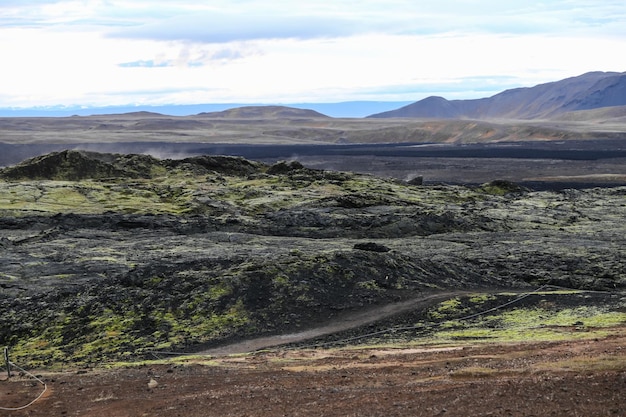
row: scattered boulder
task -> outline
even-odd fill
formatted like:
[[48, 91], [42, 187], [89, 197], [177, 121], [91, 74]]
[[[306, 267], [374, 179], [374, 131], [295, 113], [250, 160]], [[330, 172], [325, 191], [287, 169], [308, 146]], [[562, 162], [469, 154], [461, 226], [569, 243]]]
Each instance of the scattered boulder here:
[[242, 157], [226, 156], [203, 155], [201, 156], [192, 157], [179, 160], [168, 160], [166, 163], [174, 167], [179, 167], [185, 164], [193, 166], [201, 167], [208, 171], [215, 172], [225, 175], [230, 175], [243, 176], [253, 174], [259, 172], [262, 164], [248, 160]]
[[150, 379], [148, 383], [148, 388], [150, 389], [154, 389], [159, 385], [158, 383], [155, 379], [151, 378]]
[[412, 185], [420, 186], [423, 185], [423, 176], [416, 176], [407, 180], [407, 184]]
[[504, 180], [495, 180], [481, 185], [480, 189], [485, 192], [489, 194], [496, 195], [519, 194], [527, 193], [531, 190], [512, 182]]
[[374, 195], [363, 193], [347, 193], [336, 198], [337, 206], [339, 207], [351, 209], [360, 208], [364, 208], [376, 206], [385, 206], [393, 203], [392, 199], [386, 196]]
[[373, 242], [366, 242], [362, 243], [357, 243], [354, 245], [354, 249], [359, 250], [382, 253], [391, 251], [390, 250], [390, 248], [381, 244], [380, 244]]
[[287, 162], [285, 161], [281, 161], [269, 167], [267, 173], [271, 175], [276, 175], [288, 173], [294, 171], [303, 169], [304, 167], [300, 162], [296, 161]]

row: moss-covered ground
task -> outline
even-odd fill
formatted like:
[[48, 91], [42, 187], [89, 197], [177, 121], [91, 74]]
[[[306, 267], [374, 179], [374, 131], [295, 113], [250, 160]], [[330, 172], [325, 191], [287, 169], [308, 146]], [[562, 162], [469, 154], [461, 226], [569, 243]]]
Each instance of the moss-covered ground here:
[[[66, 363], [85, 364], [146, 360], [156, 351], [192, 352], [238, 340], [300, 331], [332, 322], [345, 315], [439, 292], [476, 291], [474, 295], [454, 297], [435, 305], [331, 337], [327, 341], [356, 336], [365, 343], [411, 343], [480, 340], [506, 341], [594, 336], [624, 322], [623, 292], [626, 287], [625, 242], [626, 193], [623, 188], [535, 192], [501, 181], [473, 187], [439, 185], [417, 186], [400, 181], [350, 173], [312, 170], [295, 163], [281, 163], [270, 166], [237, 158], [202, 157], [171, 161], [142, 156], [64, 152], [43, 156], [0, 173], [0, 344], [9, 346], [15, 358], [25, 365], [55, 367]], [[520, 292], [544, 285], [599, 292], [535, 294], [501, 309], [489, 311], [518, 297]], [[392, 328], [367, 339], [363, 334]]]
[[417, 308], [412, 311], [358, 330], [353, 330], [318, 339], [306, 346], [353, 346], [358, 348], [378, 346], [409, 347], [428, 345], [453, 345], [461, 343], [511, 343], [603, 338], [611, 334], [613, 328], [626, 326], [626, 295], [618, 294], [563, 290], [551, 290], [520, 293], [496, 292], [469, 294], [452, 297], [427, 308]]

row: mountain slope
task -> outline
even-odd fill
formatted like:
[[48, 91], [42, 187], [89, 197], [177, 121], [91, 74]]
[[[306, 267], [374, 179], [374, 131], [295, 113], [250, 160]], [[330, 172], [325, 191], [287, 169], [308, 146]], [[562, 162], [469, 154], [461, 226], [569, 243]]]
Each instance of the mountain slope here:
[[440, 97], [429, 97], [396, 110], [375, 114], [368, 117], [375, 118], [402, 117], [437, 118], [461, 118], [484, 119], [502, 118], [515, 119], [532, 119], [551, 118], [567, 112], [626, 105], [626, 73], [608, 72], [590, 72], [583, 75], [532, 87], [507, 90], [488, 98], [469, 100], [455, 100], [449, 101]]
[[326, 118], [327, 116], [316, 111], [312, 110], [295, 108], [283, 106], [246, 106], [242, 107], [238, 107], [218, 112], [200, 113], [199, 116], [214, 118], [245, 119], [252, 118], [285, 118], [294, 117], [303, 118], [319, 117]]

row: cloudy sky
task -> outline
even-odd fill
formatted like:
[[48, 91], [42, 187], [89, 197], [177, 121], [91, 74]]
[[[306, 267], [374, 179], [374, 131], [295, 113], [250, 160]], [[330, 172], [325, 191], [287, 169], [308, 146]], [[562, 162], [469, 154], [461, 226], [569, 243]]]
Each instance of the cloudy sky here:
[[450, 99], [486, 97], [508, 88], [534, 85], [594, 71], [626, 71], [626, 3], [622, 0], [383, 0], [317, 0], [302, 2], [279, 0], [4, 0], [0, 1], [0, 36], [1, 70], [0, 107], [64, 106], [93, 106], [143, 104], [339, 102], [352, 100], [415, 101], [431, 95], [440, 95]]

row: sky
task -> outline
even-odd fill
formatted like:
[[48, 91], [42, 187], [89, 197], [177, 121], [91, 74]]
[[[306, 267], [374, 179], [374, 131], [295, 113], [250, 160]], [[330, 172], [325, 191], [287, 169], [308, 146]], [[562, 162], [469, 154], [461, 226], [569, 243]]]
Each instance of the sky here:
[[219, 103], [330, 103], [360, 100], [387, 101], [416, 101], [435, 94], [452, 100], [487, 97], [506, 89], [531, 86], [594, 71], [626, 72], [626, 3], [622, 0], [384, 0], [316, 0], [304, 2], [268, 0], [1, 0], [0, 5], [0, 108], [21, 108], [55, 106], [99, 106]]

